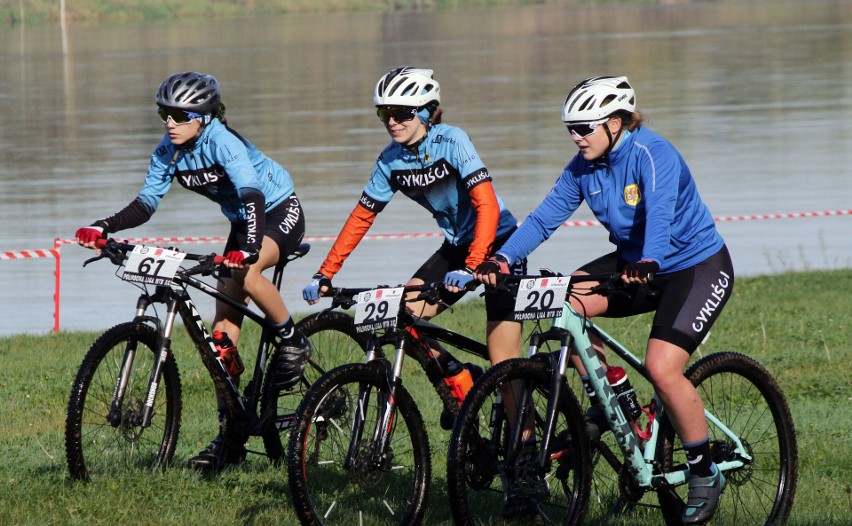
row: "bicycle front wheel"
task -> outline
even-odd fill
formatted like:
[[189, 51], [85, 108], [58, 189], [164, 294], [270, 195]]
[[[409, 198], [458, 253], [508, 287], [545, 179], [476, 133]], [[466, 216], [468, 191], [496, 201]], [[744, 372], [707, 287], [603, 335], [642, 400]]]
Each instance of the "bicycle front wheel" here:
[[[776, 381], [766, 369], [754, 359], [738, 353], [716, 353], [702, 359], [689, 368], [686, 375], [697, 388], [706, 408], [713, 414], [740, 439], [751, 461], [741, 468], [724, 472], [727, 483], [713, 522], [721, 524], [737, 524], [766, 525], [786, 522], [792, 508], [797, 482], [797, 465], [798, 457], [795, 429], [786, 399]], [[665, 471], [686, 463], [682, 444], [667, 419], [662, 425], [662, 465]], [[686, 485], [673, 489], [660, 491], [660, 502], [667, 524], [680, 524], [680, 512], [685, 504]], [[714, 463], [735, 460], [735, 444], [718, 428], [710, 422], [710, 440]]]
[[[427, 500], [431, 466], [431, 460], [427, 436], [421, 415], [409, 393], [402, 386], [397, 387], [394, 399], [390, 399], [386, 367], [378, 361], [367, 364], [348, 364], [334, 369], [322, 377], [310, 388], [297, 412], [297, 422], [291, 433], [288, 451], [288, 477], [295, 509], [303, 525], [411, 525], [421, 522]], [[396, 404], [388, 417], [387, 412], [390, 404]]]
[[[274, 463], [283, 462], [285, 440], [281, 440], [281, 433], [288, 432], [294, 421], [295, 411], [311, 384], [327, 371], [338, 365], [363, 361], [366, 350], [366, 338], [355, 330], [353, 318], [345, 313], [333, 311], [323, 311], [311, 315], [301, 320], [296, 327], [311, 341], [312, 355], [305, 368], [301, 382], [294, 389], [281, 391], [267, 375], [264, 382], [261, 400], [262, 412], [268, 412], [274, 415], [272, 424], [263, 435], [264, 446], [270, 460]], [[271, 407], [275, 409], [266, 410]]]
[[[588, 440], [583, 423], [583, 417], [573, 392], [563, 383], [553, 431], [543, 469], [535, 463], [545, 430], [552, 372], [545, 360], [529, 359], [513, 359], [498, 364], [478, 380], [465, 399], [451, 436], [447, 467], [448, 490], [454, 523], [467, 525], [500, 523], [503, 518], [538, 518], [553, 524], [572, 525], [581, 523], [590, 489], [591, 467]], [[523, 410], [527, 416], [521, 451], [515, 455], [514, 463], [509, 461], [513, 425]]]
[[[120, 472], [131, 468], [160, 469], [166, 466], [173, 456], [178, 437], [182, 404], [180, 380], [176, 363], [171, 353], [163, 365], [161, 380], [157, 387], [156, 399], [150, 426], [142, 427], [142, 411], [148, 396], [149, 380], [157, 355], [157, 332], [146, 324], [129, 322], [112, 327], [94, 343], [84, 358], [73, 383], [68, 404], [65, 434], [67, 464], [71, 475], [75, 479], [90, 480], [92, 476]], [[129, 367], [124, 376], [126, 387], [120, 404], [113, 407], [114, 396], [122, 367]]]

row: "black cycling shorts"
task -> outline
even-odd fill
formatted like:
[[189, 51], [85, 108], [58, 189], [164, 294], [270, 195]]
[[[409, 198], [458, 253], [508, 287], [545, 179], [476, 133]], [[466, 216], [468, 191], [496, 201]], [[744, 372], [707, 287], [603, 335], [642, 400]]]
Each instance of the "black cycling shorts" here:
[[[283, 260], [287, 256], [295, 251], [301, 243], [305, 233], [305, 224], [304, 213], [298, 198], [294, 193], [274, 208], [266, 212], [265, 219], [265, 225], [263, 235], [274, 240], [279, 248], [279, 260]], [[245, 222], [232, 222], [230, 233], [224, 249], [225, 253], [244, 248], [247, 240], [247, 226]]]
[[[734, 283], [734, 272], [727, 246], [704, 261], [690, 268], [666, 274], [659, 274], [648, 284], [620, 288], [610, 293], [607, 312], [602, 316], [617, 318], [655, 311], [650, 337], [658, 339], [677, 345], [691, 354], [703, 342], [731, 295]], [[611, 252], [583, 266], [579, 269], [590, 274], [621, 272], [627, 262]]]
[[[469, 246], [455, 246], [445, 241], [437, 251], [416, 271], [413, 277], [428, 283], [435, 282], [442, 282], [448, 272], [465, 268], [467, 257], [469, 253]], [[515, 302], [515, 297], [507, 291], [487, 291], [485, 295], [487, 321], [501, 321], [512, 320]], [[452, 305], [465, 295], [467, 291], [452, 293], [442, 287], [440, 294], [441, 300], [448, 305]], [[517, 275], [525, 275], [527, 270], [527, 260], [523, 259], [510, 267], [511, 273]], [[510, 236], [511, 232], [495, 240], [492, 252], [497, 251]]]

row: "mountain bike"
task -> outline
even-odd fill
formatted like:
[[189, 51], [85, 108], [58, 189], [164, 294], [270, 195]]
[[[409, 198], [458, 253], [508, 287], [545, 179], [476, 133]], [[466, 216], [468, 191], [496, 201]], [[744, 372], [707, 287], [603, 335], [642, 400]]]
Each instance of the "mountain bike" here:
[[[73, 382], [67, 409], [65, 438], [68, 469], [73, 478], [84, 480], [133, 468], [161, 471], [173, 458], [181, 425], [182, 389], [172, 339], [176, 318], [181, 317], [186, 330], [226, 407], [222, 427], [224, 439], [242, 444], [251, 436], [261, 436], [265, 453], [251, 452], [267, 456], [273, 462], [281, 462], [284, 452], [281, 436], [292, 426], [294, 411], [308, 385], [334, 364], [350, 362], [363, 355], [366, 339], [356, 333], [350, 316], [336, 312], [310, 316], [296, 325], [311, 341], [312, 353], [300, 383], [293, 390], [282, 391], [264, 376], [277, 342], [277, 331], [271, 321], [202, 280], [200, 276], [218, 278], [222, 256], [185, 253], [171, 249], [126, 243], [111, 239], [99, 244], [101, 253], [83, 264], [106, 258], [118, 267], [115, 275], [141, 288], [133, 320], [111, 327], [95, 341], [85, 356]], [[246, 350], [253, 331], [259, 333], [253, 371], [244, 391], [240, 391], [237, 378], [230, 375], [190, 295], [190, 290], [197, 290], [242, 312], [244, 316], [241, 347]], [[293, 254], [279, 262], [274, 269], [272, 281], [279, 290], [284, 267], [291, 261], [307, 254], [311, 246], [303, 243]]]
[[[484, 344], [421, 319], [406, 311], [405, 303], [415, 301], [437, 302], [442, 282], [419, 286], [369, 289], [332, 289], [333, 307], [356, 305], [355, 325], [369, 336], [365, 362], [342, 365], [330, 371], [314, 383], [297, 411], [297, 422], [291, 433], [287, 456], [289, 480], [295, 508], [303, 525], [359, 524], [417, 524], [423, 520], [429, 493], [431, 459], [427, 433], [420, 410], [401, 380], [405, 355], [413, 357], [425, 372], [447, 411], [457, 412], [459, 404], [449, 391], [428, 348], [434, 342], [487, 360], [488, 350]], [[580, 447], [584, 442], [578, 439], [572, 452], [581, 457]], [[574, 434], [582, 433], [581, 426], [574, 426]], [[385, 347], [392, 353], [392, 360], [385, 355]]]
[[[645, 384], [645, 392], [652, 392], [649, 375], [641, 361], [622, 345], [563, 301], [567, 293], [579, 297], [572, 284], [584, 281], [600, 282], [589, 293], [608, 294], [621, 282], [618, 274], [591, 276], [529, 276], [518, 281], [518, 319], [542, 320], [556, 316], [549, 330], [538, 325], [530, 337], [529, 358], [506, 361], [494, 366], [474, 385], [461, 408], [451, 436], [448, 460], [448, 482], [451, 511], [456, 524], [491, 524], [503, 504], [507, 478], [518, 478], [535, 515], [547, 523], [636, 524], [654, 520], [647, 512], [661, 513], [667, 525], [681, 525], [689, 472], [682, 446], [656, 393], [642, 409], [643, 415], [636, 422], [627, 416], [606, 376], [603, 365], [589, 338], [593, 334], [626, 365], [634, 385]], [[794, 425], [786, 400], [775, 378], [753, 358], [734, 352], [718, 352], [699, 359], [684, 373], [697, 388], [705, 405], [714, 462], [724, 473], [728, 483], [713, 521], [724, 524], [774, 524], [784, 522], [791, 512], [797, 481], [797, 445]], [[592, 441], [589, 448], [594, 474], [584, 496], [574, 501], [567, 520], [555, 520], [544, 508], [556, 482], [547, 475], [565, 463], [575, 463], [579, 460], [565, 457], [562, 450], [569, 441], [557, 428], [561, 410], [577, 415], [580, 411], [569, 381], [569, 356], [573, 353], [581, 357], [611, 431]], [[524, 436], [524, 430], [535, 426], [534, 441]], [[532, 454], [520, 456], [524, 437]], [[554, 342], [559, 342], [555, 352], [540, 352]], [[648, 504], [645, 494], [656, 496], [656, 505]]]

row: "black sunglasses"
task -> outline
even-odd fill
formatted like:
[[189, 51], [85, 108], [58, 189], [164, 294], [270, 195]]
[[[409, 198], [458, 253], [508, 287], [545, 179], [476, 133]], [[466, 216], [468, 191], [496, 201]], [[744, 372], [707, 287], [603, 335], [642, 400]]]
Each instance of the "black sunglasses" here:
[[600, 124], [607, 122], [610, 118], [606, 118], [597, 121], [570, 123], [566, 123], [566, 127], [570, 133], [580, 139], [582, 139], [592, 134]]
[[377, 114], [379, 118], [384, 124], [388, 124], [391, 118], [398, 123], [406, 122], [412, 120], [417, 114], [417, 108], [411, 107], [398, 108], [385, 107], [377, 108]]
[[181, 109], [162, 106], [159, 106], [157, 112], [163, 123], [167, 123], [169, 118], [176, 124], [179, 125], [188, 124], [193, 119], [202, 117], [201, 114], [186, 111]]

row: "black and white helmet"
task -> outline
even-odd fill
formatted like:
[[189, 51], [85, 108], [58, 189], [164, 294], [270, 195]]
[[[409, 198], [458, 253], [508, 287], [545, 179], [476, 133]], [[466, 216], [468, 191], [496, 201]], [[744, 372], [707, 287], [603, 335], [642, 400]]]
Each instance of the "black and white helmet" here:
[[375, 87], [373, 101], [375, 106], [404, 106], [420, 108], [425, 106], [432, 102], [440, 103], [440, 84], [432, 77], [433, 71], [429, 69], [424, 69], [407, 66], [390, 70], [380, 78]]
[[614, 77], [604, 76], [599, 76], [586, 79], [573, 88], [565, 100], [562, 110], [562, 119], [564, 123], [598, 121], [619, 112], [634, 113], [636, 108], [636, 97], [635, 92], [625, 76]]
[[220, 102], [219, 84], [215, 77], [195, 72], [181, 72], [173, 75], [163, 81], [158, 90], [155, 98], [157, 105], [175, 108], [204, 115], [212, 114], [219, 108]]

